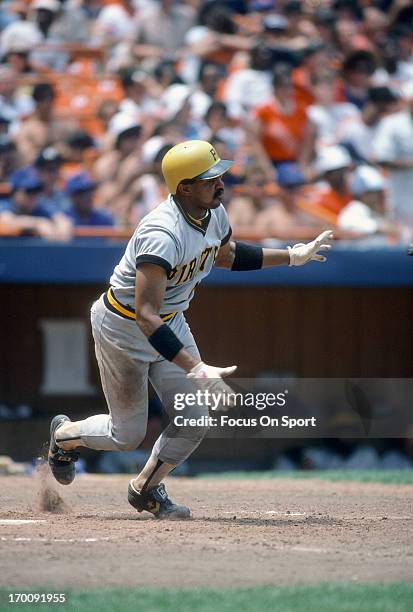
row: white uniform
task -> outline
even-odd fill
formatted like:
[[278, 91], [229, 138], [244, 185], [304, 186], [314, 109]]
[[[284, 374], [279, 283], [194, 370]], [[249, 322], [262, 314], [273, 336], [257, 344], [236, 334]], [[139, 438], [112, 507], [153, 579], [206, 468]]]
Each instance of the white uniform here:
[[[226, 211], [222, 205], [209, 211], [204, 219], [200, 221], [191, 218], [170, 196], [143, 219], [128, 244], [124, 255], [110, 279], [110, 289], [93, 306], [91, 312], [92, 329], [103, 388], [110, 414], [92, 416], [81, 422], [81, 438], [86, 446], [98, 450], [131, 450], [139, 446], [145, 436], [147, 423], [147, 384], [149, 379], [160, 397], [167, 381], [173, 379], [181, 392], [191, 387], [184, 371], [158, 354], [136, 324], [134, 311], [136, 267], [144, 263], [154, 263], [164, 268], [168, 276], [165, 298], [160, 311], [162, 318], [172, 329], [190, 353], [199, 358], [197, 346], [183, 314], [194, 294], [196, 285], [210, 272], [220, 247], [229, 240], [231, 232]], [[176, 428], [172, 421], [156, 442], [153, 453], [163, 462], [177, 464], [186, 459], [198, 445], [207, 431], [207, 427]], [[206, 408], [196, 407], [192, 410], [199, 416], [207, 415]], [[171, 407], [164, 395], [164, 408], [172, 416]]]

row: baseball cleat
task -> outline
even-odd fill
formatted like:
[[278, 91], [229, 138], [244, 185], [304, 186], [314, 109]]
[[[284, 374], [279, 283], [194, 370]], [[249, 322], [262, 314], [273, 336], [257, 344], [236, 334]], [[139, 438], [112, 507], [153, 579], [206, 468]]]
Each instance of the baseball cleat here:
[[167, 518], [180, 519], [185, 519], [190, 518], [190, 512], [189, 508], [175, 504], [168, 497], [164, 484], [162, 483], [156, 487], [142, 493], [135, 490], [130, 482], [128, 488], [128, 502], [139, 512], [145, 511], [149, 512], [159, 519]]
[[53, 475], [58, 482], [63, 485], [67, 485], [72, 483], [75, 477], [76, 472], [74, 463], [79, 459], [79, 453], [73, 450], [66, 451], [57, 446], [55, 438], [55, 431], [64, 421], [70, 421], [70, 418], [65, 415], [58, 415], [53, 418], [50, 425], [50, 439], [48, 457], [48, 462]]

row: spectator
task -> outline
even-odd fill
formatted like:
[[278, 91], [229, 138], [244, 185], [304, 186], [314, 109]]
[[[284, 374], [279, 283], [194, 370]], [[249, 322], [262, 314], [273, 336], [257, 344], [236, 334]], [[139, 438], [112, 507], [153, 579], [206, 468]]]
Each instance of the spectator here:
[[314, 88], [314, 83], [318, 78], [321, 71], [328, 69], [328, 58], [326, 50], [326, 45], [317, 41], [309, 44], [301, 51], [301, 61], [299, 66], [293, 71], [293, 81], [296, 91], [297, 98], [300, 104], [307, 106], [316, 103]]
[[154, 114], [157, 107], [156, 101], [156, 97], [162, 93], [162, 90], [150, 76], [150, 75], [142, 70], [136, 69], [126, 69], [121, 75], [121, 81], [125, 96], [119, 106], [119, 111], [141, 119], [143, 115], [149, 115]]
[[267, 45], [260, 43], [253, 47], [249, 55], [249, 66], [239, 70], [230, 75], [226, 83], [224, 97], [227, 104], [230, 116], [236, 119], [246, 118], [252, 109], [271, 97], [272, 93], [271, 76], [271, 69], [273, 54]]
[[168, 194], [166, 190], [161, 168], [161, 163], [164, 156], [173, 145], [172, 143], [164, 143], [162, 138], [155, 137], [152, 139], [152, 147], [150, 152], [148, 147], [143, 152], [147, 168], [147, 172], [138, 178], [133, 184], [133, 201], [128, 219], [128, 224], [132, 226], [136, 226], [142, 218], [166, 198]]
[[67, 196], [60, 187], [62, 180], [61, 170], [63, 162], [63, 158], [57, 150], [53, 147], [48, 147], [39, 154], [35, 161], [34, 166], [43, 184], [43, 202], [49, 206], [53, 210], [64, 211], [68, 208], [70, 203]]
[[223, 78], [224, 74], [223, 68], [214, 63], [206, 62], [202, 64], [199, 75], [199, 90], [203, 92], [208, 97], [211, 102], [217, 98], [218, 94], [219, 86]]
[[348, 184], [349, 171], [353, 161], [345, 148], [338, 146], [330, 146], [321, 150], [314, 164], [315, 170], [315, 174], [319, 180], [313, 192], [311, 201], [312, 213], [333, 223], [337, 222], [337, 216], [340, 212], [351, 200], [351, 195], [349, 191]]
[[338, 216], [338, 228], [362, 235], [386, 234], [397, 231], [395, 225], [389, 222], [387, 215], [385, 196], [385, 182], [380, 172], [373, 167], [364, 165], [356, 168], [351, 177], [350, 184], [350, 190], [354, 199], [341, 210]]
[[374, 155], [373, 146], [375, 135], [379, 127], [382, 118], [399, 110], [400, 100], [398, 95], [392, 90], [387, 87], [371, 87], [368, 92], [368, 98], [360, 115], [347, 122], [341, 126], [339, 137], [341, 144], [347, 148], [356, 161], [372, 162]]
[[34, 47], [40, 43], [42, 39], [42, 34], [35, 24], [25, 20], [23, 21], [18, 20], [12, 23], [1, 32], [0, 41], [0, 48], [2, 59], [14, 68], [20, 74], [25, 74], [35, 72], [35, 68], [32, 64], [30, 53]]
[[108, 133], [112, 140], [112, 147], [99, 158], [93, 168], [93, 175], [100, 184], [97, 193], [97, 200], [101, 206], [110, 210], [116, 218], [118, 223], [122, 224], [127, 223], [127, 219], [133, 200], [131, 185], [135, 180], [147, 171], [141, 158], [142, 139], [142, 128], [137, 119], [124, 113], [118, 113], [110, 120]]
[[387, 170], [389, 175], [389, 197], [393, 218], [398, 222], [413, 226], [413, 206], [412, 202], [413, 184], [413, 89], [405, 109], [384, 118], [377, 129], [373, 144], [374, 157], [376, 162], [380, 164]]
[[86, 11], [82, 10], [82, 7], [75, 6], [70, 0], [59, 0], [60, 4], [60, 9], [54, 17], [49, 28], [50, 37], [55, 40], [59, 40], [66, 43], [74, 43], [85, 44], [89, 42], [91, 34], [90, 20]]
[[86, 130], [80, 129], [74, 129], [64, 139], [59, 148], [61, 148], [63, 152], [63, 156], [65, 160], [65, 171], [68, 167], [74, 175], [73, 168], [79, 169], [80, 167], [88, 165], [89, 156], [94, 157], [93, 152], [95, 148], [96, 144], [93, 138]]
[[190, 82], [196, 80], [203, 62], [214, 63], [227, 70], [236, 53], [240, 51], [248, 52], [253, 46], [250, 38], [238, 33], [231, 9], [227, 6], [218, 2], [208, 2], [201, 5], [198, 16], [199, 24], [188, 31], [185, 37], [185, 42], [190, 52], [186, 59], [184, 67], [185, 79]]
[[278, 185], [267, 181], [265, 170], [259, 166], [248, 167], [245, 183], [237, 188], [239, 195], [232, 198], [228, 208], [231, 225], [234, 232], [258, 232], [270, 237], [276, 237], [283, 240], [312, 238], [317, 232], [325, 227], [318, 217], [313, 215], [311, 206], [308, 202], [303, 187], [306, 182], [306, 178], [297, 168], [295, 164], [286, 163], [281, 166], [278, 173], [277, 181]]
[[308, 124], [307, 122], [305, 137], [303, 142], [300, 160], [309, 175], [311, 175], [310, 164], [317, 155], [324, 147], [333, 145], [339, 143], [341, 133], [347, 124], [353, 125], [355, 122], [359, 122], [360, 111], [351, 103], [334, 101], [334, 92], [335, 74], [327, 70], [319, 73], [312, 81], [315, 104], [311, 105], [307, 108]]
[[316, 37], [325, 45], [329, 55], [334, 55], [335, 49], [335, 25], [336, 19], [335, 14], [332, 9], [321, 5], [320, 7], [316, 8], [312, 14], [312, 19], [316, 27], [318, 36]]
[[172, 0], [155, 0], [157, 1], [149, 5], [139, 16], [137, 32], [133, 49], [134, 56], [138, 58], [159, 58], [165, 55], [174, 55], [182, 48], [186, 34], [194, 24], [195, 20], [195, 15], [194, 10], [191, 6], [177, 3]]
[[16, 130], [17, 122], [32, 113], [34, 109], [34, 103], [30, 96], [19, 92], [17, 84], [17, 70], [6, 64], [0, 67], [0, 115], [8, 120], [11, 124], [12, 131]]
[[[17, 0], [0, 8], [0, 132], [16, 142], [17, 152], [6, 138], [0, 154], [2, 197], [7, 196], [7, 176], [22, 165], [35, 165], [45, 186], [38, 202], [52, 204], [60, 210], [65, 206], [61, 183], [73, 174], [88, 171], [97, 183], [94, 202], [114, 213], [118, 224], [135, 224], [159, 196], [156, 155], [164, 148], [185, 138], [206, 138], [215, 142], [218, 151], [236, 160], [226, 179], [225, 205], [231, 207], [232, 194], [238, 199], [247, 197], [242, 185], [251, 167], [265, 174], [264, 194], [257, 177], [257, 192], [275, 201], [271, 207], [271, 233], [299, 230], [337, 221], [337, 215], [350, 196], [345, 190], [348, 168], [332, 169], [333, 174], [314, 175], [315, 161], [323, 158], [326, 147], [344, 145], [354, 161], [372, 164], [382, 160], [390, 174], [390, 200], [392, 206], [402, 191], [409, 209], [405, 178], [409, 173], [407, 155], [386, 127], [386, 139], [393, 141], [393, 159], [380, 159], [373, 143], [391, 114], [400, 114], [401, 103], [395, 89], [408, 92], [413, 76], [412, 8], [406, 5], [337, 0], [317, 6], [292, 0], [276, 4], [274, 0], [214, 0], [207, 2], [161, 0]], [[72, 79], [57, 76], [59, 97], [55, 105], [54, 87], [44, 84], [34, 86], [33, 97], [26, 95], [45, 67], [62, 69], [68, 60], [67, 51], [71, 43], [104, 44], [106, 50], [83, 56], [80, 49], [74, 52], [70, 74], [80, 69], [89, 82], [71, 93]], [[123, 81], [124, 99], [119, 101], [115, 91], [96, 85], [101, 74], [111, 73]], [[94, 111], [80, 101], [98, 88], [102, 93]], [[39, 159], [50, 146], [58, 153], [55, 162]], [[73, 119], [58, 120], [64, 104], [71, 108]], [[389, 167], [404, 157], [403, 167]], [[268, 211], [258, 211], [257, 219], [264, 219]], [[388, 141], [383, 154], [389, 155]]]
[[226, 104], [220, 102], [213, 102], [207, 110], [205, 117], [206, 128], [203, 134], [203, 139], [209, 141], [215, 137], [217, 137], [226, 143], [231, 151], [233, 156], [237, 148], [243, 143], [244, 137], [244, 131], [240, 128], [233, 126], [228, 116]]
[[136, 3], [132, 0], [125, 0], [121, 3], [117, 2], [106, 2], [100, 9], [94, 22], [93, 33], [95, 41], [108, 47], [112, 47], [119, 43], [132, 40], [136, 28], [135, 24], [138, 18], [136, 10]]
[[11, 175], [11, 199], [0, 202], [0, 223], [6, 227], [12, 232], [17, 232], [23, 235], [33, 235], [55, 241], [65, 241], [71, 238], [72, 224], [63, 213], [54, 211], [50, 207], [43, 203], [41, 197], [43, 190], [43, 184], [34, 169], [25, 167], [18, 170]]
[[375, 6], [368, 6], [363, 9], [363, 19], [362, 26], [363, 32], [368, 40], [373, 46], [375, 54], [376, 53], [380, 52], [386, 42], [388, 23], [388, 18], [384, 12]]
[[8, 184], [10, 176], [18, 167], [18, 158], [15, 145], [6, 134], [0, 134], [0, 188], [1, 190], [0, 197], [3, 197], [4, 193], [8, 193]]
[[307, 118], [305, 108], [297, 103], [297, 99], [294, 92], [291, 67], [285, 64], [277, 64], [274, 69], [272, 78], [273, 90], [273, 98], [255, 108], [253, 129], [267, 155], [276, 169], [281, 163], [297, 161], [307, 122]]
[[67, 181], [65, 190], [71, 201], [71, 205], [66, 212], [66, 213], [76, 227], [81, 226], [101, 226], [114, 227], [114, 222], [113, 218], [107, 211], [94, 208], [94, 196], [97, 184], [87, 173], [83, 172], [73, 176]]
[[232, 198], [227, 208], [231, 226], [235, 233], [241, 232], [269, 230], [273, 226], [272, 219], [274, 215], [274, 210], [279, 204], [277, 198], [277, 193], [274, 188], [274, 184], [268, 183], [266, 173], [264, 169], [258, 165], [252, 165], [248, 167], [244, 184], [235, 190], [238, 194]]
[[58, 146], [73, 127], [73, 123], [69, 121], [62, 122], [56, 118], [54, 112], [55, 91], [52, 85], [45, 83], [41, 83], [34, 86], [32, 96], [35, 105], [35, 109], [31, 116], [25, 121], [21, 125], [15, 136], [16, 143], [24, 163], [29, 164], [33, 163], [41, 150], [51, 145]]
[[372, 53], [360, 50], [352, 52], [344, 59], [342, 67], [342, 76], [343, 80], [340, 93], [340, 100], [349, 102], [362, 109], [368, 99], [368, 91], [371, 84], [371, 79], [376, 69], [376, 61]]
[[0, 9], [0, 32], [9, 25], [14, 22], [19, 20], [20, 14], [24, 17], [27, 11], [27, 7], [25, 2], [23, 0], [19, 1], [16, 0], [12, 2], [3, 2], [3, 3]]
[[360, 21], [345, 17], [336, 17], [334, 27], [334, 35], [335, 50], [337, 57], [341, 60], [356, 51], [370, 49], [370, 44], [367, 38], [360, 32], [361, 26]]
[[279, 193], [278, 195], [281, 206], [278, 210], [278, 218], [273, 217], [274, 229], [274, 233], [280, 237], [291, 239], [304, 239], [311, 238], [325, 229], [324, 215], [317, 214], [318, 210], [313, 205], [312, 198], [314, 190], [312, 186], [307, 185], [307, 180], [304, 174], [297, 168], [296, 164], [287, 164], [280, 166], [277, 172], [277, 181], [279, 188]]
[[0, 135], [8, 136], [9, 132], [9, 128], [10, 122], [7, 118], [1, 115], [0, 116]]
[[413, 34], [411, 30], [408, 26], [401, 26], [394, 30], [393, 36], [383, 41], [380, 57], [380, 65], [373, 76], [373, 81], [375, 85], [385, 85], [389, 87], [401, 89], [413, 81]]
[[182, 140], [186, 139], [189, 140], [202, 138], [202, 123], [197, 117], [194, 111], [196, 104], [196, 98], [189, 86], [181, 84], [174, 84], [167, 88], [164, 92], [161, 98], [161, 105], [165, 119], [174, 123], [179, 133]]
[[49, 69], [59, 72], [63, 72], [69, 61], [69, 56], [67, 52], [59, 49], [59, 43], [65, 42], [59, 34], [57, 30], [52, 27], [57, 23], [61, 8], [60, 0], [34, 0], [30, 5], [30, 20], [35, 23], [42, 37], [40, 48], [34, 48], [31, 53], [31, 60], [35, 66], [41, 69]]

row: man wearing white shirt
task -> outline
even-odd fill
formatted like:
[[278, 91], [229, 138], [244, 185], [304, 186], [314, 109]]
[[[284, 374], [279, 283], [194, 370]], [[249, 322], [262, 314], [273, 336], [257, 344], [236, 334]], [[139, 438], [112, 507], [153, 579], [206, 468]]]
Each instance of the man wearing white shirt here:
[[373, 142], [374, 160], [389, 171], [389, 198], [393, 216], [396, 220], [408, 225], [413, 225], [413, 202], [412, 198], [413, 188], [413, 91], [411, 91], [406, 109], [383, 119], [379, 126]]

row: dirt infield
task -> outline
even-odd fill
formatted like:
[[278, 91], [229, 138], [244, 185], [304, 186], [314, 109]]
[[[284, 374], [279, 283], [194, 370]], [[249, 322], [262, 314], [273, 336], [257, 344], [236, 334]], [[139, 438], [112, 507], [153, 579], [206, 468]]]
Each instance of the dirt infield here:
[[134, 511], [125, 500], [128, 479], [124, 477], [82, 476], [69, 487], [55, 486], [65, 503], [51, 506], [62, 513], [40, 511], [39, 478], [22, 477], [0, 477], [1, 504], [0, 517], [0, 585], [17, 587], [39, 585], [59, 587], [140, 586], [172, 587], [289, 584], [337, 580], [372, 581], [394, 581], [413, 578], [412, 525], [412, 486], [325, 482], [314, 480], [262, 479], [170, 479], [167, 483], [171, 498], [190, 505], [194, 519], [187, 521], [157, 521]]

